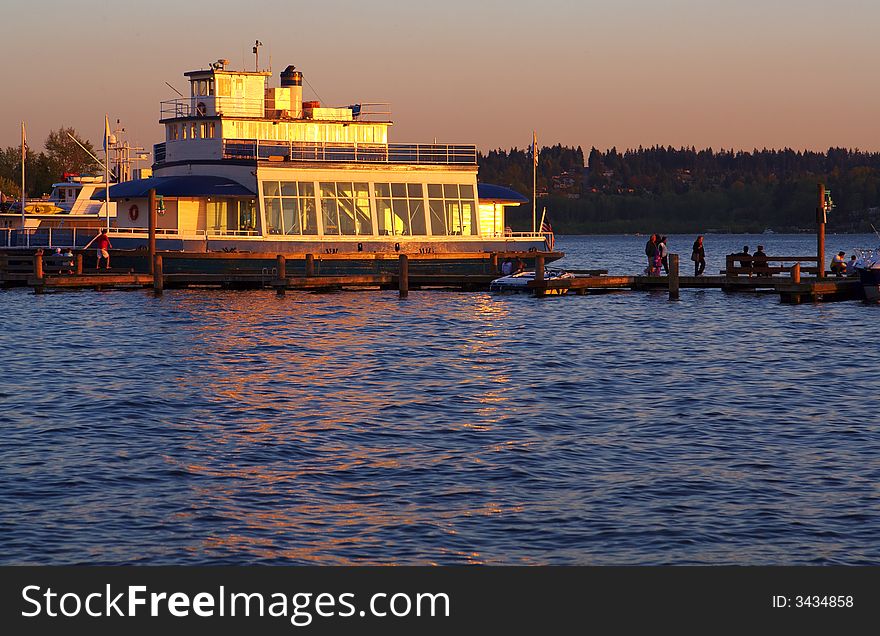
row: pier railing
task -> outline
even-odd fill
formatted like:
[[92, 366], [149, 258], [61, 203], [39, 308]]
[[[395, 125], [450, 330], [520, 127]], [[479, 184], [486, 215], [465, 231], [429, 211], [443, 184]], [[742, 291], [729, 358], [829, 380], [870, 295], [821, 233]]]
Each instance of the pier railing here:
[[476, 165], [477, 161], [476, 145], [446, 144], [368, 144], [325, 142], [279, 141], [234, 139], [224, 139], [223, 144], [223, 159], [305, 162], [388, 163], [450, 165]]

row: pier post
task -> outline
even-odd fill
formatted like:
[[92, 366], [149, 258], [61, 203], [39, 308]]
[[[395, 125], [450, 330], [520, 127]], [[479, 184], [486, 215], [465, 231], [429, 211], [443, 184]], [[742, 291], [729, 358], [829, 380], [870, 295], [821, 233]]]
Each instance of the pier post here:
[[277, 295], [282, 296], [284, 295], [287, 282], [286, 269], [286, 260], [284, 255], [279, 254], [276, 258], [277, 264], [277, 274], [276, 287]]
[[535, 293], [536, 296], [541, 297], [545, 296], [544, 280], [545, 258], [543, 254], [535, 256], [535, 275], [534, 280], [536, 284]]
[[498, 265], [498, 252], [492, 252], [491, 257], [491, 269], [493, 274], [499, 274]]
[[305, 261], [305, 277], [314, 277], [314, 254], [306, 254]]
[[402, 253], [399, 257], [399, 294], [400, 298], [407, 298], [409, 285], [408, 276], [408, 256]]
[[164, 287], [163, 264], [161, 255], [157, 254], [154, 259], [153, 272], [153, 283], [155, 295], [161, 295]]
[[821, 182], [818, 186], [817, 226], [817, 279], [823, 279], [825, 275], [825, 225], [826, 221], [825, 198], [825, 186]]
[[76, 253], [75, 258], [75, 275], [83, 275], [83, 254], [81, 251]]
[[801, 274], [800, 272], [801, 268], [800, 263], [795, 263], [790, 269], [791, 278], [793, 283], [797, 284], [801, 282]]
[[155, 188], [151, 188], [148, 194], [149, 198], [148, 213], [148, 245], [149, 271], [153, 275], [156, 253], [156, 237], [157, 215], [157, 201]]
[[679, 300], [679, 254], [669, 254], [668, 260], [669, 270], [668, 276], [669, 294], [669, 300]]
[[726, 255], [726, 270], [725, 276], [728, 278], [733, 278], [737, 276], [732, 271], [735, 266], [735, 260], [733, 255]]
[[37, 249], [34, 254], [33, 266], [35, 281], [35, 287], [34, 289], [35, 293], [39, 294], [43, 292], [44, 277], [43, 260], [43, 249]]
[[43, 259], [43, 249], [37, 249], [34, 254], [34, 259], [33, 264], [34, 274], [35, 278], [40, 280], [44, 278]]

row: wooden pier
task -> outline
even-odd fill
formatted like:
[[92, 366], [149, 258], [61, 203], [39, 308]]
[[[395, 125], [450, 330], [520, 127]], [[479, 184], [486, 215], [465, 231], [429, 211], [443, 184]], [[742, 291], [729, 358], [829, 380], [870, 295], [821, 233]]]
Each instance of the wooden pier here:
[[[230, 289], [274, 288], [281, 295], [287, 290], [328, 291], [359, 288], [398, 289], [403, 299], [411, 289], [485, 290], [499, 274], [500, 262], [506, 258], [530, 259], [541, 273], [546, 260], [561, 257], [559, 253], [530, 252], [447, 254], [293, 254], [160, 252], [150, 261], [147, 251], [113, 251], [111, 261], [118, 267], [109, 271], [84, 268], [82, 252], [64, 257], [36, 250], [11, 250], [0, 254], [0, 284], [7, 286], [31, 286], [36, 293], [77, 289], [123, 289], [152, 288], [159, 293], [168, 288], [207, 287]], [[778, 294], [783, 303], [817, 302], [861, 299], [862, 289], [858, 279], [823, 276], [801, 277], [802, 272], [818, 273], [818, 266], [801, 264], [817, 262], [817, 257], [769, 257], [756, 264], [736, 255], [728, 256], [726, 269], [718, 276], [680, 276], [678, 255], [670, 254], [670, 275], [609, 276], [605, 270], [574, 270], [575, 278], [547, 280], [539, 274], [529, 285], [536, 297], [561, 294], [590, 295], [626, 291], [668, 290], [670, 299], [679, 299], [679, 289], [718, 289], [727, 292], [765, 292]]]

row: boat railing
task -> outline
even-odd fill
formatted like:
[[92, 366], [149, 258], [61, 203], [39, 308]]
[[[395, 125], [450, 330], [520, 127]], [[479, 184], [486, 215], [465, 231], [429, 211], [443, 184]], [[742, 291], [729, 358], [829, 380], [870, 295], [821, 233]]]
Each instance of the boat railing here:
[[461, 144], [385, 144], [285, 141], [254, 140], [242, 139], [224, 139], [223, 144], [223, 159], [263, 160], [264, 161], [386, 163], [452, 165], [476, 165], [477, 153], [475, 145]]
[[219, 96], [198, 96], [187, 98], [177, 98], [160, 102], [160, 119], [166, 119], [225, 115], [230, 116], [263, 117], [265, 113], [265, 100], [260, 98], [223, 97]]
[[45, 248], [52, 247], [80, 247], [86, 244], [98, 234], [104, 227], [82, 227], [56, 228], [49, 227], [43, 228], [27, 228], [23, 230], [19, 228], [1, 228], [0, 243], [3, 247], [41, 247]]
[[502, 232], [493, 232], [482, 235], [485, 237], [503, 239], [547, 239], [551, 236], [549, 233], [533, 232], [521, 232], [506, 231]]
[[214, 228], [210, 228], [206, 230], [197, 230], [196, 234], [202, 236], [262, 236], [256, 229], [240, 230], [234, 230]]

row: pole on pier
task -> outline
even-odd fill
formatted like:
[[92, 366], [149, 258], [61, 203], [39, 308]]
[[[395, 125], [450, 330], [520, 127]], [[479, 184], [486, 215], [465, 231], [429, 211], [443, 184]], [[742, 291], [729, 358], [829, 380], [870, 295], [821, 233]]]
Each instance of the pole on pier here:
[[544, 255], [540, 254], [535, 256], [535, 275], [534, 280], [536, 284], [535, 295], [542, 298], [545, 294], [544, 281], [545, 259]]
[[158, 295], [162, 294], [164, 286], [163, 265], [162, 256], [158, 254], [154, 257], [153, 274], [153, 280], [154, 292]]
[[305, 277], [314, 277], [314, 254], [306, 254], [305, 261]]
[[408, 276], [408, 256], [402, 253], [399, 257], [399, 294], [400, 298], [407, 298], [408, 296], [409, 283]]
[[790, 269], [791, 278], [793, 283], [797, 284], [801, 282], [801, 268], [800, 263], [795, 263]]
[[44, 278], [43, 261], [43, 249], [37, 249], [34, 254], [34, 258], [33, 265], [35, 278], [40, 279]]
[[818, 261], [817, 278], [820, 279], [824, 278], [825, 272], [825, 225], [826, 221], [825, 198], [825, 186], [821, 182], [818, 186], [817, 227], [817, 257]]
[[154, 266], [156, 254], [156, 238], [157, 216], [157, 200], [155, 188], [151, 188], [148, 194], [149, 198], [148, 213], [148, 239], [149, 263], [150, 273], [154, 274]]
[[75, 275], [82, 275], [83, 271], [83, 252], [77, 252], [75, 256]]
[[492, 252], [491, 257], [491, 265], [492, 273], [495, 274], [499, 273], [498, 268], [498, 252]]
[[669, 300], [679, 300], [679, 254], [669, 254], [668, 260], [669, 268], [668, 278], [669, 292]]
[[37, 249], [34, 254], [33, 261], [34, 276], [36, 280], [35, 283], [35, 293], [42, 293], [44, 281], [43, 258], [43, 249]]
[[280, 254], [276, 256], [277, 268], [277, 276], [276, 287], [277, 295], [282, 296], [284, 295], [287, 282], [286, 269], [286, 260], [284, 255]]

